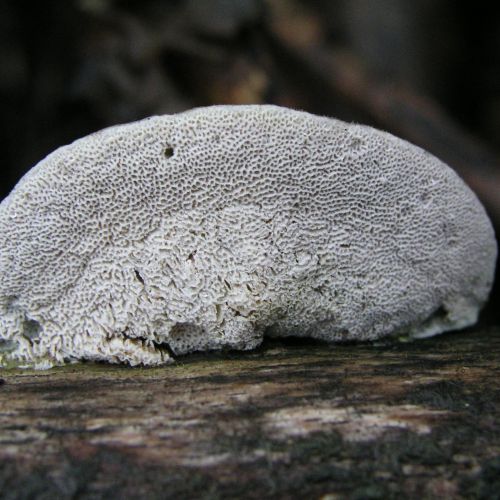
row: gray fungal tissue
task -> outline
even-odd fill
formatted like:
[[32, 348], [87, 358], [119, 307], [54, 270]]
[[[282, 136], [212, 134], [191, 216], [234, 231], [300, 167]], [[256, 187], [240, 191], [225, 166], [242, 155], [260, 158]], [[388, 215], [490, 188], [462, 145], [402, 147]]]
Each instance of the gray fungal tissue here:
[[108, 128], [56, 150], [27, 173], [0, 207], [0, 365], [46, 367], [82, 359], [156, 366], [171, 361], [173, 355], [208, 349], [251, 349], [260, 344], [264, 335], [311, 337], [328, 341], [369, 340], [391, 335], [425, 337], [474, 324], [492, 286], [497, 249], [492, 226], [480, 202], [453, 170], [425, 151], [391, 135], [372, 128], [274, 106], [212, 106]]

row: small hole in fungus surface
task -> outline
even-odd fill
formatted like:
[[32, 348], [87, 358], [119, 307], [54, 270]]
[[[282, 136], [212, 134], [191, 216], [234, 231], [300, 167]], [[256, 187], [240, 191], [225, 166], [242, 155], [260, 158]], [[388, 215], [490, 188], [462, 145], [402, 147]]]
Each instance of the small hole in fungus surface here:
[[17, 302], [18, 298], [18, 296], [13, 295], [7, 297], [7, 306], [6, 304], [7, 309], [11, 309], [15, 307], [15, 303]]
[[168, 146], [165, 149], [164, 154], [166, 158], [168, 158], [172, 157], [174, 153], [174, 149], [172, 147]]
[[25, 318], [22, 324], [23, 330], [23, 336], [30, 340], [34, 340], [38, 339], [41, 332], [42, 328], [39, 322], [33, 319]]
[[0, 339], [0, 353], [8, 353], [15, 350], [18, 346], [17, 342], [13, 340]]
[[440, 305], [432, 314], [430, 318], [431, 319], [446, 320], [448, 316], [448, 310], [442, 305]]
[[137, 269], [134, 269], [135, 276], [138, 281], [142, 284], [144, 285], [145, 284], [144, 280], [142, 276]]

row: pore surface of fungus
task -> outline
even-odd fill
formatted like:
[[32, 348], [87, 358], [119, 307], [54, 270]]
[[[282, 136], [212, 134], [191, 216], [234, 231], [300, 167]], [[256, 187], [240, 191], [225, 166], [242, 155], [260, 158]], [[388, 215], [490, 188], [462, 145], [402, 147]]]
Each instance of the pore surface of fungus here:
[[330, 341], [374, 339], [389, 335], [427, 336], [473, 324], [492, 284], [497, 251], [492, 226], [476, 196], [448, 166], [418, 147], [372, 128], [273, 106], [214, 106], [108, 128], [56, 150], [32, 169], [0, 206], [0, 364], [47, 366], [73, 360], [86, 359], [152, 365], [168, 362], [173, 354], [220, 348], [250, 349], [259, 344], [264, 336], [307, 336]]

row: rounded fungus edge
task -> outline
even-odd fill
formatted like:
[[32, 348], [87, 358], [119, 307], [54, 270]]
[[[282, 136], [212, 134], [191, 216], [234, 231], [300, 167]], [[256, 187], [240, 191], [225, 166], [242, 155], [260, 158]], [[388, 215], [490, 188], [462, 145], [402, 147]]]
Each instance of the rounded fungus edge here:
[[422, 149], [378, 129], [274, 106], [212, 106], [108, 128], [56, 150], [27, 173], [0, 207], [0, 366], [34, 366], [39, 369], [81, 359], [157, 366], [171, 361], [175, 355], [202, 350], [255, 348], [265, 335], [311, 337], [327, 341], [368, 340], [397, 335], [425, 337], [473, 324], [491, 289], [498, 252], [492, 226], [479, 200], [452, 169]]

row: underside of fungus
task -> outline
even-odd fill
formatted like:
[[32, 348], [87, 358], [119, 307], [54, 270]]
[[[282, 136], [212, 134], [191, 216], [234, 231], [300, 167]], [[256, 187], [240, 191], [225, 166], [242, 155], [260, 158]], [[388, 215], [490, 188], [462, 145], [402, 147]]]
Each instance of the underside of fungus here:
[[215, 106], [109, 128], [60, 148], [36, 165], [0, 205], [0, 365], [36, 366], [40, 368], [82, 359], [150, 365], [166, 364], [176, 354], [220, 348], [250, 349], [261, 343], [263, 336], [307, 336], [328, 341], [367, 340], [392, 335], [423, 337], [473, 324], [491, 289], [497, 251], [492, 226], [475, 195], [450, 168], [420, 148], [376, 129], [273, 106]]

